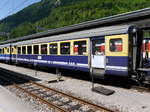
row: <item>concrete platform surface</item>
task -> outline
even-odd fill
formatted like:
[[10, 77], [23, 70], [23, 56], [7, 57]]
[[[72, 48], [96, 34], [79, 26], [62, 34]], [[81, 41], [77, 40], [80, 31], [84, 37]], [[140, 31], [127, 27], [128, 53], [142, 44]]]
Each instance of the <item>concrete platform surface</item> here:
[[29, 106], [29, 104], [27, 104], [13, 94], [8, 90], [4, 88], [1, 86], [0, 87], [0, 112], [33, 112], [33, 111], [32, 107]]

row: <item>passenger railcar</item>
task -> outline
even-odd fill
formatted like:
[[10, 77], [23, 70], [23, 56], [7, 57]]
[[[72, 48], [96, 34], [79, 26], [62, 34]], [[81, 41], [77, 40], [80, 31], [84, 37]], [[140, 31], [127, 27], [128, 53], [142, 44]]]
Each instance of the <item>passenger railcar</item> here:
[[[142, 42], [143, 40], [142, 31], [136, 27], [131, 25], [121, 25], [119, 26], [112, 26], [108, 27], [96, 28], [68, 33], [38, 38], [25, 40], [2, 45], [0, 45], [0, 49], [1, 53], [0, 58], [2, 60], [10, 61], [16, 63], [23, 63], [46, 66], [53, 67], [62, 69], [62, 68], [74, 70], [78, 70], [82, 71], [89, 72], [95, 76], [100, 77], [104, 77], [108, 75], [114, 76], [118, 76], [132, 78], [137, 81], [141, 81], [138, 77], [142, 77], [142, 82], [149, 83], [149, 74], [148, 76], [149, 68], [143, 68], [143, 63]], [[140, 75], [144, 73], [144, 76]]]
[[11, 44], [3, 44], [5, 45], [0, 45], [0, 60], [7, 62], [10, 62], [11, 58]]

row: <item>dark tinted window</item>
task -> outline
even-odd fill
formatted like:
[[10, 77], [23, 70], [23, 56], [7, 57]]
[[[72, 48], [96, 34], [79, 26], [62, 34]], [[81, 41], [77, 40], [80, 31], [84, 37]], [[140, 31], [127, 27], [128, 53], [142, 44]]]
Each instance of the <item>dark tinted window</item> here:
[[42, 46], [41, 44], [41, 54], [47, 54], [47, 44], [43, 44]]
[[23, 46], [22, 49], [22, 54], [26, 54], [26, 46]]
[[3, 54], [3, 49], [0, 49], [0, 54]]
[[32, 46], [27, 46], [27, 52], [28, 54], [32, 54]]
[[18, 47], [17, 49], [17, 53], [20, 54], [21, 54], [21, 47]]
[[3, 47], [3, 55], [5, 51], [5, 50]]
[[35, 45], [34, 44], [33, 49], [34, 54], [39, 54], [39, 45]]
[[65, 42], [67, 43], [61, 43], [60, 46], [61, 50], [61, 54], [64, 54], [69, 55], [70, 53], [70, 42]]
[[57, 54], [57, 43], [53, 44], [50, 44], [49, 46], [50, 50], [50, 54]]

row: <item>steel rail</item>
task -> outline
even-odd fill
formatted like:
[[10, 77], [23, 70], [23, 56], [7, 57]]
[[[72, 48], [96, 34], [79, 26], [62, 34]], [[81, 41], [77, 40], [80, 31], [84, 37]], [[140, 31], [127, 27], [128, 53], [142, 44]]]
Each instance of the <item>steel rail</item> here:
[[70, 99], [75, 100], [85, 105], [87, 105], [98, 110], [101, 110], [105, 112], [114, 112], [114, 111], [102, 106], [97, 105], [93, 103], [91, 103], [82, 99], [72, 96], [58, 90], [44, 86], [44, 85], [31, 81], [28, 81], [31, 83], [41, 87], [49, 91], [51, 91], [61, 95], [69, 98]]
[[19, 86], [13, 82], [9, 80], [2, 76], [0, 76], [0, 78], [1, 78], [6, 81], [12, 84], [12, 85], [18, 89], [22, 90], [23, 91], [31, 96], [36, 98], [40, 100], [44, 103], [48, 105], [50, 109], [53, 109], [51, 108], [56, 109], [61, 112], [71, 112], [63, 108], [53, 104], [53, 103], [50, 102], [42, 98], [35, 94], [30, 92], [30, 91], [27, 90], [22, 87]]
[[[35, 86], [40, 87], [47, 90], [47, 91], [51, 91], [52, 92], [63, 96], [75, 101], [77, 101], [82, 104], [86, 105], [94, 109], [99, 110], [105, 112], [116, 112], [103, 106], [100, 106], [90, 102], [84, 100], [73, 96], [71, 95], [69, 95], [65, 93], [55, 89], [45, 86], [41, 84], [27, 79], [14, 74], [15, 73], [6, 70], [5, 72], [4, 69], [2, 71], [8, 74], [11, 74], [23, 80], [25, 80], [29, 83], [33, 85], [37, 85]], [[39, 99], [44, 103], [48, 105], [50, 105], [50, 107], [56, 108], [58, 110], [62, 112], [69, 112], [69, 111], [62, 108], [56, 105], [55, 105], [52, 103], [46, 100], [45, 100], [37, 95], [33, 93], [31, 93], [31, 92], [27, 90], [22, 87], [19, 86], [13, 82], [5, 78], [5, 80], [13, 84], [15, 87], [20, 89], [32, 96]], [[0, 77], [2, 77], [1, 75]]]

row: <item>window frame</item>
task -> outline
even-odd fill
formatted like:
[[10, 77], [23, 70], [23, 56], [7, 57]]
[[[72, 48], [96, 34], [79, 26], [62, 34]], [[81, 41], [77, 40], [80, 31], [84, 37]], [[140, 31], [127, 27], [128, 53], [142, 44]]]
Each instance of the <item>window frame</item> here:
[[[71, 46], [71, 42], [69, 41], [64, 41], [60, 42], [60, 47], [59, 45], [60, 49], [60, 55], [69, 55], [67, 56], [71, 55], [71, 49], [72, 51]], [[70, 44], [69, 47], [69, 54], [62, 54], [61, 51], [61, 44], [65, 44], [63, 43], [69, 43]]]
[[[33, 49], [32, 54], [35, 55], [40, 55], [40, 44], [33, 44]], [[35, 54], [34, 50], [34, 46], [38, 46], [38, 54]]]
[[[21, 51], [22, 49], [22, 54], [25, 55], [27, 55], [27, 49], [25, 45], [23, 45]], [[25, 48], [25, 52], [23, 52], [23, 48]]]
[[[46, 43], [42, 43], [41, 45], [40, 43], [40, 54], [43, 55], [48, 55], [48, 49], [49, 51], [48, 46], [50, 44]], [[47, 50], [46, 53], [42, 53], [42, 45], [47, 45], [46, 50]]]
[[[73, 55], [80, 56], [86, 56], [88, 52], [87, 53], [88, 47], [88, 41], [86, 40], [77, 40], [73, 41]], [[76, 54], [75, 54], [74, 50], [75, 42], [81, 42], [84, 41], [86, 42], [85, 46], [87, 47], [85, 47], [86, 51], [85, 54], [78, 54], [80, 53]], [[79, 50], [79, 49], [78, 48], [78, 50]]]
[[[113, 38], [115, 39], [110, 39], [109, 42], [109, 51], [112, 52], [122, 52], [123, 50], [123, 39], [121, 38]], [[118, 51], [112, 51], [110, 46], [111, 42], [111, 40], [118, 40], [116, 39], [120, 40], [119, 39], [121, 40], [122, 50], [120, 51], [116, 50]], [[114, 46], [116, 47], [116, 45]], [[116, 49], [117, 49], [118, 48], [116, 48]]]
[[[106, 43], [104, 38], [94, 38], [92, 41], [92, 53], [91, 51], [92, 55], [105, 55], [106, 49]], [[98, 43], [95, 42], [98, 41], [102, 42], [100, 43], [96, 42]], [[99, 46], [97, 46], [95, 45], [99, 44]], [[103, 48], [103, 51], [100, 50]], [[98, 51], [97, 49], [98, 47]], [[103, 47], [102, 48], [102, 46], [103, 46]], [[96, 53], [96, 51], [97, 51], [97, 52]]]
[[[54, 43], [50, 43], [48, 44], [49, 52], [50, 55], [58, 55], [59, 45], [59, 43], [55, 42]], [[50, 45], [53, 45], [51, 44], [56, 44], [57, 46], [56, 50], [57, 48], [56, 53], [57, 54], [51, 54], [50, 49], [51, 51]]]
[[[129, 34], [115, 34], [117, 35], [113, 35], [105, 36], [105, 40], [106, 44], [105, 42], [106, 46], [105, 48], [106, 50], [105, 49], [106, 53], [105, 53], [107, 57], [108, 56], [129, 56]], [[110, 46], [109, 40], [112, 39], [117, 39], [118, 38], [122, 38], [123, 42], [122, 47], [123, 48], [122, 52], [113, 52], [109, 51], [109, 44]]]
[[[22, 47], [21, 46], [17, 46], [17, 54], [22, 54]], [[18, 48], [20, 48], [20, 53], [18, 53]]]
[[[27, 45], [27, 55], [32, 55], [33, 51], [33, 46], [31, 45]], [[28, 47], [31, 47], [31, 54], [29, 54], [28, 49]]]

